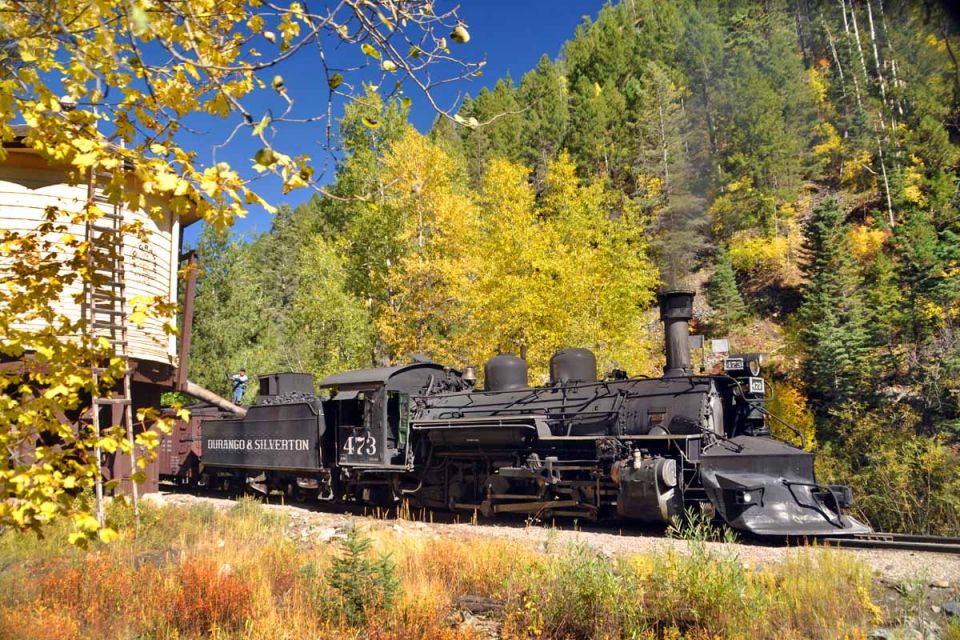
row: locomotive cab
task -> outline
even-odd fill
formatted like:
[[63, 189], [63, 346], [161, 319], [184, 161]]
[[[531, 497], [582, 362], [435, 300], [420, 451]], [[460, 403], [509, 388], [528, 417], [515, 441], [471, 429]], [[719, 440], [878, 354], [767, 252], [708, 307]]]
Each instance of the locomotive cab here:
[[409, 469], [413, 462], [410, 447], [410, 398], [423, 390], [439, 386], [450, 372], [440, 365], [433, 363], [415, 363], [408, 365], [367, 369], [347, 372], [328, 377], [320, 382], [320, 387], [333, 391], [331, 399], [325, 402], [328, 425], [335, 433], [336, 457], [338, 465], [345, 468]]

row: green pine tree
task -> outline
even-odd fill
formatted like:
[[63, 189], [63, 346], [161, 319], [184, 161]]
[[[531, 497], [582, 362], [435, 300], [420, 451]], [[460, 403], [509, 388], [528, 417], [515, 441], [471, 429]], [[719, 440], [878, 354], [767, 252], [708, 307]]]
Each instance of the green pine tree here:
[[327, 577], [329, 585], [339, 596], [338, 604], [341, 612], [348, 622], [353, 625], [360, 625], [367, 621], [367, 616], [379, 610], [387, 610], [392, 607], [400, 584], [396, 574], [395, 566], [388, 556], [380, 556], [375, 559], [370, 558], [371, 537], [354, 525], [348, 532], [346, 538], [339, 543], [340, 554], [333, 558]]
[[844, 213], [835, 199], [829, 199], [815, 209], [805, 228], [805, 260], [803, 268], [807, 281], [800, 310], [801, 336], [806, 352], [804, 371], [811, 401], [823, 413], [870, 389], [870, 370], [867, 357], [868, 335], [861, 291], [861, 278], [851, 255], [848, 228]]
[[569, 124], [569, 112], [567, 82], [559, 67], [546, 56], [542, 56], [537, 67], [523, 76], [518, 92], [518, 103], [521, 108], [526, 109], [521, 120], [520, 129], [520, 159], [526, 165], [533, 168], [538, 184], [542, 182], [548, 163], [556, 157], [563, 145]]
[[717, 252], [715, 257], [714, 272], [707, 284], [706, 288], [708, 299], [716, 314], [716, 320], [711, 322], [711, 328], [719, 335], [724, 335], [747, 317], [747, 309], [738, 287], [735, 273], [729, 253], [725, 247], [721, 247]]

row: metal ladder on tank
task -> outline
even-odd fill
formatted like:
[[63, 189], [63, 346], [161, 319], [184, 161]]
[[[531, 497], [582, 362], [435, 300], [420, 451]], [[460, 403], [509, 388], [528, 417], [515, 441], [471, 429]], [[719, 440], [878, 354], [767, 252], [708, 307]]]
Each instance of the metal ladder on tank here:
[[94, 451], [96, 466], [95, 486], [98, 522], [101, 528], [105, 526], [102, 456], [99, 440], [101, 432], [100, 409], [106, 406], [122, 405], [126, 427], [126, 435], [130, 448], [130, 482], [135, 521], [139, 523], [138, 488], [133, 476], [137, 468], [132, 409], [132, 373], [128, 349], [128, 320], [126, 306], [124, 255], [123, 210], [119, 204], [110, 203], [97, 188], [99, 179], [108, 177], [91, 172], [88, 183], [87, 204], [99, 208], [103, 214], [95, 219], [88, 217], [85, 226], [85, 238], [88, 248], [88, 266], [92, 275], [85, 287], [83, 309], [86, 330], [91, 338], [104, 337], [110, 344], [116, 357], [123, 361], [122, 391], [105, 397], [98, 395], [101, 376], [105, 370], [101, 361], [91, 363], [94, 390], [91, 403], [92, 427], [97, 437]]

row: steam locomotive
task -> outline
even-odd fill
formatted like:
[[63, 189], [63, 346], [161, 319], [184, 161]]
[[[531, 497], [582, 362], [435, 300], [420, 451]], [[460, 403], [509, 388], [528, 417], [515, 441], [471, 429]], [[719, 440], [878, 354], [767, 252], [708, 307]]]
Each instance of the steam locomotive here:
[[586, 349], [563, 349], [550, 360], [550, 383], [540, 387], [528, 385], [526, 361], [513, 355], [498, 355], [485, 364], [484, 389], [475, 389], [475, 375], [424, 360], [401, 366], [350, 371], [327, 377], [318, 383], [330, 399], [315, 395], [312, 375], [274, 374], [260, 378], [260, 396], [242, 418], [219, 415], [202, 418], [194, 455], [185, 456], [176, 474], [205, 484], [248, 483], [265, 492], [307, 495], [326, 502], [349, 501], [388, 506], [406, 498], [412, 506], [496, 515], [508, 513], [542, 517], [565, 516], [593, 520], [621, 519], [664, 524], [696, 503], [709, 503], [716, 517], [735, 529], [757, 535], [842, 535], [869, 532], [869, 528], [843, 512], [853, 502], [849, 487], [819, 484], [814, 477], [814, 454], [772, 437], [769, 424], [778, 419], [767, 410], [758, 354], [727, 358], [723, 375], [695, 375], [691, 366], [688, 322], [692, 317], [694, 293], [670, 290], [659, 297], [661, 319], [665, 325], [666, 367], [660, 378], [630, 378], [618, 371], [600, 381], [594, 356]]

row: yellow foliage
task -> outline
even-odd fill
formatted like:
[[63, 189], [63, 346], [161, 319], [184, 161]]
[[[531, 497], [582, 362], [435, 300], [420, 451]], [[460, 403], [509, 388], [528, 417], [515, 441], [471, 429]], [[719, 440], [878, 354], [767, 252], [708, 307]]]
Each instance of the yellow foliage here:
[[744, 176], [728, 184], [725, 191], [730, 193], [745, 190], [752, 190], [753, 186], [752, 179], [748, 176]]
[[771, 231], [777, 226], [780, 209], [776, 198], [755, 188], [749, 175], [730, 182], [711, 205], [709, 212], [712, 220], [712, 230], [718, 237], [728, 238], [743, 228], [756, 229], [760, 228]]
[[822, 141], [814, 146], [813, 150], [816, 155], [832, 159], [842, 153], [843, 148], [842, 139], [830, 122], [822, 122], [815, 127], [815, 132], [822, 137]]
[[[630, 202], [618, 202], [602, 183], [581, 184], [572, 161], [565, 153], [548, 166], [545, 191], [537, 218], [542, 221], [540, 231], [553, 245], [542, 255], [543, 267], [552, 276], [546, 283], [543, 300], [551, 319], [541, 341], [529, 343], [531, 370], [545, 376], [548, 358], [557, 349], [572, 346], [587, 347], [597, 353], [601, 373], [615, 366], [634, 372], [647, 370], [650, 365], [651, 342], [642, 329], [642, 310], [653, 303], [653, 292], [658, 280], [656, 269], [646, 254], [648, 246], [640, 213]], [[620, 209], [620, 215], [615, 217], [609, 212]]]
[[[0, 231], [0, 256], [17, 256], [16, 260], [5, 259], [0, 266], [7, 286], [0, 289], [0, 354], [17, 359], [27, 352], [33, 356], [23, 360], [21, 369], [7, 369], [0, 373], [0, 448], [7, 453], [7, 463], [0, 470], [0, 527], [36, 529], [56, 518], [73, 513], [74, 532], [69, 541], [80, 544], [94, 539], [110, 540], [110, 532], [99, 533], [99, 523], [83, 507], [78, 510], [74, 492], [92, 488], [94, 481], [94, 446], [110, 452], [128, 447], [123, 430], [106, 425], [100, 434], [89, 428], [76, 428], [62, 417], [81, 413], [87, 406], [93, 389], [102, 395], [116, 384], [126, 364], [115, 356], [108, 340], [80, 332], [77, 323], [54, 310], [71, 290], [80, 291], [88, 287], [109, 258], [101, 252], [91, 252], [89, 241], [67, 234], [68, 222], [81, 225], [102, 215], [94, 206], [66, 221], [57, 209], [50, 208], [43, 223], [31, 231]], [[170, 305], [147, 303], [144, 308], [144, 319], [170, 313]], [[41, 441], [58, 441], [58, 447], [38, 446]], [[141, 234], [125, 226], [122, 230], [135, 237]], [[93, 375], [93, 366], [104, 369], [96, 379]]]
[[808, 81], [814, 95], [815, 100], [818, 105], [822, 105], [826, 102], [826, 98], [829, 87], [829, 82], [821, 70], [812, 65], [808, 70]]
[[648, 198], [657, 198], [662, 195], [664, 186], [663, 179], [659, 176], [654, 175], [648, 176], [638, 176], [638, 188], [641, 189]]
[[652, 302], [657, 275], [648, 258], [640, 214], [627, 203], [616, 220], [608, 213], [615, 208], [611, 193], [601, 184], [581, 185], [571, 160], [565, 154], [547, 168], [546, 189], [540, 209], [527, 179], [529, 169], [502, 159], [489, 163], [478, 194], [458, 187], [451, 158], [412, 129], [392, 149], [385, 161], [390, 189], [385, 205], [400, 212], [401, 236], [405, 254], [386, 276], [390, 295], [376, 322], [392, 358], [400, 359], [410, 352], [421, 351], [436, 359], [459, 364], [479, 364], [497, 353], [525, 351], [534, 380], [545, 381], [549, 357], [562, 347], [579, 346], [595, 350], [602, 370], [620, 367], [639, 373], [648, 369], [652, 345], [642, 328], [641, 311]]
[[924, 176], [922, 171], [923, 165], [921, 162], [907, 168], [904, 176], [906, 185], [904, 190], [904, 194], [909, 201], [921, 207], [927, 205], [927, 198], [923, 191]]
[[[816, 445], [816, 437], [814, 417], [808, 405], [808, 400], [800, 390], [788, 383], [781, 383], [773, 382], [771, 385], [773, 393], [767, 404], [767, 409], [776, 416], [802, 433], [806, 442], [806, 450], [813, 450]], [[793, 441], [799, 446], [801, 441], [792, 430], [778, 421], [771, 418], [769, 425], [775, 435], [789, 441]]]
[[840, 176], [841, 183], [847, 186], [859, 186], [864, 187], [871, 186], [875, 182], [871, 168], [873, 157], [869, 151], [861, 150], [850, 157], [843, 164]]
[[773, 274], [781, 271], [785, 268], [789, 249], [788, 238], [781, 236], [770, 237], [758, 236], [749, 231], [736, 232], [730, 241], [729, 253], [735, 269], [744, 273], [755, 272]]
[[940, 322], [944, 320], [947, 314], [944, 308], [935, 302], [930, 300], [923, 300], [918, 309], [920, 317], [929, 322]]
[[[281, 81], [265, 82], [277, 62], [299, 49], [328, 48], [327, 36], [337, 34], [362, 11], [358, 29], [336, 41], [342, 46], [368, 46], [367, 41], [384, 42], [401, 24], [412, 41], [427, 43], [427, 34], [450, 18], [399, 3], [371, 1], [311, 14], [298, 1], [270, 7], [233, 0], [196, 0], [186, 3], [61, 0], [50, 3], [2, 3], [3, 64], [0, 74], [0, 138], [7, 143], [15, 138], [14, 122], [29, 126], [23, 142], [53, 164], [65, 168], [68, 183], [85, 186], [92, 171], [101, 176], [103, 194], [110, 204], [143, 211], [165, 225], [170, 213], [200, 218], [223, 229], [254, 204], [273, 210], [235, 169], [223, 162], [205, 166], [180, 140], [183, 120], [196, 125], [205, 117], [234, 119], [232, 135], [245, 130], [258, 138], [263, 151], [255, 169], [279, 178], [284, 193], [311, 184], [314, 170], [309, 155], [290, 156], [274, 149], [265, 135], [292, 112], [295, 102]], [[93, 446], [120, 451], [129, 446], [121, 430], [107, 428], [101, 433], [67, 424], [88, 409], [91, 393], [112, 390], [124, 366], [107, 342], [93, 338], [85, 327], [58, 313], [72, 290], [88, 288], [105, 265], [87, 263], [88, 242], [67, 233], [71, 225], [82, 225], [103, 215], [92, 202], [78, 215], [51, 210], [40, 228], [0, 234], [0, 357], [15, 360], [29, 354], [20, 370], [6, 368], [0, 374], [0, 448], [6, 462], [0, 469], [0, 528], [34, 529], [62, 514], [79, 513], [70, 542], [110, 541], [111, 531], [90, 527], [89, 506], [74, 494], [91, 489], [95, 475]], [[423, 219], [409, 228], [448, 242], [471, 244], [458, 236], [465, 197], [441, 188], [414, 207]], [[434, 266], [423, 274], [423, 261], [412, 255], [397, 273], [415, 274], [450, 295], [458, 290], [462, 274]], [[154, 320], [172, 333], [172, 305], [154, 297], [132, 301], [130, 319], [135, 325]], [[397, 190], [410, 185], [402, 179], [421, 171], [430, 179], [431, 165], [409, 167], [396, 158]], [[407, 307], [425, 303], [427, 291], [400, 288], [396, 302]], [[269, 57], [250, 48], [250, 33], [259, 34], [278, 51]], [[299, 121], [329, 118], [327, 101], [317, 114], [296, 113]], [[434, 37], [424, 60], [431, 60], [447, 46]], [[401, 64], [404, 75], [428, 75], [427, 62], [413, 68]], [[139, 443], [151, 449], [157, 438], [145, 433]], [[348, 84], [338, 75], [339, 95], [349, 95]], [[143, 237], [136, 229], [122, 229], [124, 235]], [[58, 442], [58, 447], [36, 446], [37, 442]], [[273, 117], [247, 111], [255, 106]]]
[[888, 235], [886, 231], [875, 228], [868, 224], [854, 226], [849, 232], [851, 251], [858, 260], [862, 262], [866, 262], [872, 259], [881, 249]]
[[462, 302], [470, 273], [475, 271], [469, 250], [475, 243], [477, 216], [472, 202], [456, 187], [453, 162], [444, 151], [410, 128], [393, 146], [385, 159], [388, 205], [401, 211], [399, 238], [406, 252], [391, 269], [387, 277], [390, 298], [377, 320], [377, 327], [392, 356], [398, 359], [415, 352], [427, 353], [440, 360], [458, 361], [457, 354], [451, 352], [447, 336], [468, 320]]
[[941, 53], [946, 52], [947, 44], [945, 39], [938, 38], [935, 34], [932, 33], [928, 35], [926, 40], [926, 44], [930, 47]]

